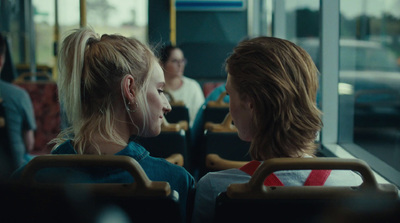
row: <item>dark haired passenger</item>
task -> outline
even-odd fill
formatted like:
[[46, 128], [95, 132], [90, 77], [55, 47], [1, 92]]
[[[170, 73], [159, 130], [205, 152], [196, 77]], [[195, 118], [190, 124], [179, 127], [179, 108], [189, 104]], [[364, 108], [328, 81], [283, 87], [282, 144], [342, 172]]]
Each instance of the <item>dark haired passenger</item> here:
[[[6, 134], [1, 135], [2, 140], [1, 141], [9, 145], [0, 144], [0, 152], [2, 159], [6, 158], [5, 154], [8, 154], [12, 160], [0, 160], [1, 164], [0, 177], [8, 176], [17, 168], [30, 161], [33, 157], [30, 153], [34, 148], [35, 139], [34, 134], [36, 127], [34, 112], [31, 99], [28, 93], [24, 89], [10, 83], [0, 80], [0, 102], [5, 114], [5, 120]], [[0, 73], [1, 73], [5, 65], [7, 46], [5, 36], [0, 34]], [[4, 167], [9, 163], [8, 167]]]
[[[131, 136], [152, 137], [156, 136], [160, 133], [165, 113], [171, 110], [170, 104], [163, 93], [165, 85], [164, 75], [156, 57], [148, 47], [135, 39], [131, 39], [118, 35], [102, 35], [101, 37], [89, 28], [81, 28], [72, 32], [63, 40], [59, 57], [59, 76], [57, 82], [59, 93], [60, 103], [64, 106], [70, 127], [62, 131], [57, 138], [52, 141], [56, 144], [51, 154], [76, 154], [123, 155], [132, 157], [141, 165], [151, 181], [168, 181], [172, 189], [178, 192], [182, 211], [185, 215], [187, 197], [195, 182], [193, 178], [184, 168], [170, 163], [163, 159], [151, 157], [146, 149], [131, 140]], [[120, 183], [129, 183], [133, 180], [131, 175], [126, 171], [118, 170], [88, 169], [87, 173], [93, 182]], [[49, 176], [49, 180], [58, 175], [64, 177], [64, 173], [59, 172]]]
[[175, 46], [169, 45], [165, 45], [160, 51], [160, 58], [161, 66], [163, 67], [166, 84], [165, 88], [172, 96], [175, 101], [183, 101], [189, 111], [190, 126], [192, 126], [198, 110], [204, 102], [204, 95], [202, 90], [199, 84], [196, 80], [184, 76], [184, 72], [186, 63], [186, 60], [183, 53], [181, 49]]
[[[258, 37], [240, 43], [226, 61], [227, 78], [226, 89], [230, 97], [230, 112], [234, 123], [238, 130], [238, 135], [242, 140], [251, 142], [249, 152], [254, 161], [239, 169], [232, 169], [209, 173], [200, 179], [196, 192], [193, 222], [212, 222], [214, 214], [215, 200], [218, 194], [226, 190], [229, 184], [236, 183], [247, 183], [251, 177], [248, 173], [254, 171], [259, 165], [255, 165], [269, 159], [283, 157], [310, 158], [314, 157], [316, 146], [314, 142], [316, 136], [322, 125], [320, 117], [321, 113], [316, 106], [316, 100], [318, 84], [318, 71], [311, 58], [305, 50], [286, 40], [270, 37]], [[351, 171], [340, 170], [327, 171], [327, 178], [323, 185], [336, 186], [359, 186], [362, 182], [361, 176]], [[280, 183], [272, 186], [303, 186], [311, 170], [293, 170], [291, 171], [279, 171], [275, 173]]]

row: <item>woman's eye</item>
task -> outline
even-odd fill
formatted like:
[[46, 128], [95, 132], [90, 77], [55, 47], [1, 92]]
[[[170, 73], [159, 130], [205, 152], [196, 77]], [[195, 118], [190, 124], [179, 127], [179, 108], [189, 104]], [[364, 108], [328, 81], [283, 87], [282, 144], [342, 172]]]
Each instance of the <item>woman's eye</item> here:
[[164, 93], [164, 90], [160, 89], [158, 89], [158, 93], [160, 94]]

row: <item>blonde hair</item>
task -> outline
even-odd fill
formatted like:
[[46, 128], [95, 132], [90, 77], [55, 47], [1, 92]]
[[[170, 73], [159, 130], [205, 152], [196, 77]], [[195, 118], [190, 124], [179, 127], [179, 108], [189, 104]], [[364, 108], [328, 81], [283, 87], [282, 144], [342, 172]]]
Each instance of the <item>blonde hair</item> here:
[[232, 85], [242, 97], [249, 97], [253, 102], [253, 123], [256, 129], [256, 133], [251, 143], [249, 153], [255, 160], [264, 160], [275, 157], [296, 157], [303, 153], [314, 154], [316, 147], [314, 140], [322, 125], [320, 110], [316, 106], [316, 100], [318, 85], [318, 70], [307, 52], [296, 45], [286, 40], [270, 37], [259, 37], [241, 42], [234, 50], [233, 54], [226, 60], [226, 68], [232, 79]]
[[94, 146], [99, 153], [101, 152], [93, 137], [93, 133], [98, 133], [102, 139], [125, 146], [127, 142], [115, 131], [114, 124], [116, 118], [114, 114], [113, 103], [123, 96], [122, 89], [122, 80], [127, 75], [132, 75], [135, 81], [135, 87], [136, 101], [143, 115], [142, 129], [139, 130], [137, 123], [131, 123], [138, 129], [139, 134], [144, 131], [147, 124], [148, 107], [146, 94], [149, 78], [149, 74], [156, 59], [151, 50], [145, 45], [135, 39], [131, 39], [118, 35], [109, 35], [105, 34], [100, 37], [90, 28], [85, 27], [75, 30], [64, 39], [59, 55], [59, 76], [57, 82], [60, 103], [65, 110], [67, 119], [71, 126], [63, 131], [51, 143], [56, 143], [55, 148], [67, 140], [73, 140], [75, 149], [79, 154], [83, 154], [88, 145]]

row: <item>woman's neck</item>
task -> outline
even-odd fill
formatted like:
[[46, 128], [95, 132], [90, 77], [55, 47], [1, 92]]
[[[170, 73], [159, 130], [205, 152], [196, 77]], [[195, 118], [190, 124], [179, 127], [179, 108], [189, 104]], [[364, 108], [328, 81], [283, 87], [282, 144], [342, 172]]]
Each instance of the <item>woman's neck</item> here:
[[172, 78], [166, 79], [166, 89], [174, 91], [180, 88], [183, 84], [183, 82], [182, 77], [176, 77]]

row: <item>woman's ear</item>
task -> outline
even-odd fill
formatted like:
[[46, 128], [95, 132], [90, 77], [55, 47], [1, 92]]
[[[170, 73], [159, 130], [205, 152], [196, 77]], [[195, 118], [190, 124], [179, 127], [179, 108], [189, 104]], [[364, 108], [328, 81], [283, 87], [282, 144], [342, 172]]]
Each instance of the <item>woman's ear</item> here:
[[132, 102], [134, 101], [135, 95], [135, 83], [134, 79], [132, 75], [127, 75], [123, 78], [122, 83], [123, 91], [125, 98]]

